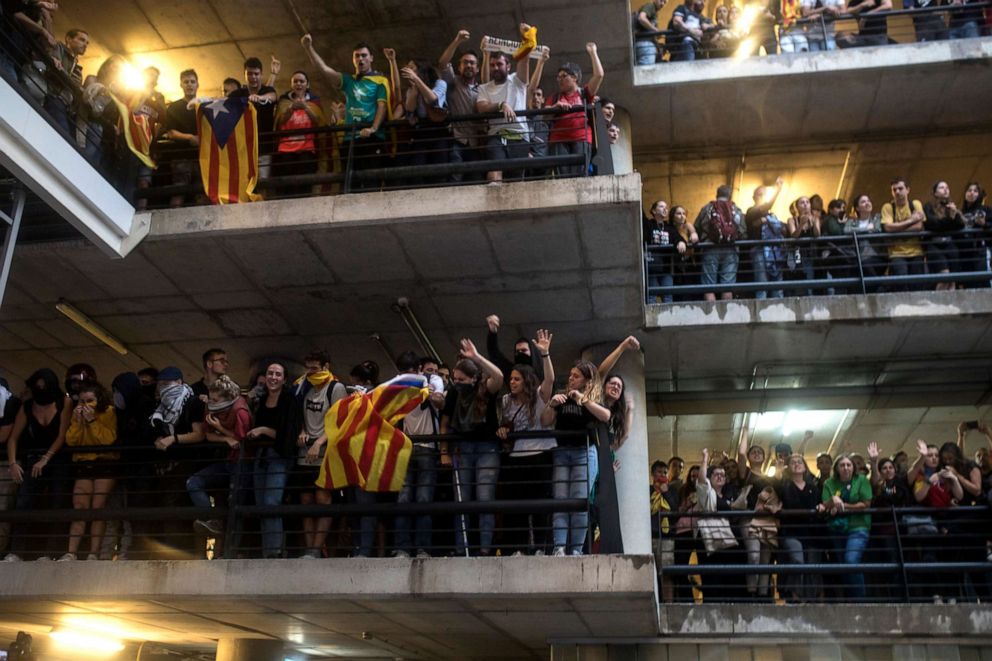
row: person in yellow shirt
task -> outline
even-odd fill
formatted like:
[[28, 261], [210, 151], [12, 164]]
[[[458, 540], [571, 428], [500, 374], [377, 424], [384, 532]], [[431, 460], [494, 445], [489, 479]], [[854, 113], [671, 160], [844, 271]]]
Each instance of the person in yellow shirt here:
[[[86, 382], [79, 391], [78, 405], [72, 411], [70, 425], [66, 433], [66, 444], [71, 447], [110, 446], [117, 441], [117, 423], [116, 414], [109, 395], [103, 386], [95, 382]], [[115, 452], [95, 452], [75, 452], [72, 457], [76, 476], [73, 491], [73, 509], [102, 509], [115, 484], [114, 470], [119, 454]], [[58, 559], [64, 561], [75, 560], [82, 537], [86, 530], [86, 521], [74, 521], [70, 524], [68, 552]], [[90, 525], [90, 553], [87, 560], [98, 560], [106, 521], [92, 521]]]
[[[925, 217], [922, 204], [919, 200], [911, 200], [909, 185], [905, 178], [899, 177], [890, 182], [893, 200], [883, 205], [881, 212], [881, 224], [883, 231], [891, 233], [923, 232]], [[889, 276], [909, 275], [923, 275], [926, 271], [923, 249], [919, 237], [891, 241], [889, 248]], [[915, 286], [898, 285], [892, 289], [898, 290], [917, 289]]]

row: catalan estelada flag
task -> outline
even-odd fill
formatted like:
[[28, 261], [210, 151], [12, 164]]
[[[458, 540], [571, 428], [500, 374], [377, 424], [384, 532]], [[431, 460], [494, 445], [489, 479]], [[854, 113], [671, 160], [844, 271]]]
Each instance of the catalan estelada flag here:
[[244, 97], [220, 99], [197, 105], [197, 122], [200, 145], [199, 152], [202, 179], [206, 196], [215, 204], [247, 202], [261, 198], [254, 194], [258, 176], [258, 148], [256, 112], [254, 106]]
[[[154, 123], [148, 115], [134, 112], [145, 98], [140, 95], [133, 95], [131, 103], [126, 104], [115, 95], [111, 93], [111, 97], [119, 112], [121, 129], [129, 149], [147, 166], [154, 169], [157, 167], [151, 156], [151, 145], [154, 139]], [[132, 102], [137, 107], [132, 107]]]
[[424, 376], [404, 373], [364, 394], [353, 394], [335, 403], [325, 416], [325, 430], [328, 439], [326, 451], [316, 485], [325, 489], [338, 489], [350, 486], [356, 486], [370, 492], [398, 492], [403, 484], [412, 448], [411, 439], [395, 426], [404, 417], [422, 404], [429, 394]]

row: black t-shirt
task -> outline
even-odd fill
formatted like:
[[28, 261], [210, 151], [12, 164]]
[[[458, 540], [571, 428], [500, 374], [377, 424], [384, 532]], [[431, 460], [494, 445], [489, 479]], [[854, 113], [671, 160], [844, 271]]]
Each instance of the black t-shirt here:
[[[862, 12], [863, 18], [860, 19], [860, 27], [859, 34], [864, 35], [887, 35], [887, 21], [886, 16], [866, 15]], [[875, 8], [880, 4], [880, 0], [853, 0], [848, 6], [848, 10], [857, 7], [864, 6], [864, 12]]]
[[[556, 413], [555, 426], [555, 431], [585, 431], [589, 425], [595, 423], [598, 419], [585, 407], [579, 405], [569, 398], [565, 403], [555, 409]], [[578, 437], [556, 439], [559, 447], [577, 447], [586, 445], [585, 439]]]
[[208, 387], [202, 377], [200, 380], [190, 385], [194, 393], [197, 397], [204, 396], [209, 396], [209, 391]]
[[762, 220], [767, 217], [769, 210], [766, 206], [755, 205], [747, 209], [745, 216], [745, 223], [747, 230], [747, 235], [748, 239], [757, 240], [761, 239]]
[[815, 530], [810, 527], [818, 517], [813, 512], [822, 501], [821, 490], [817, 482], [807, 476], [804, 489], [800, 490], [791, 480], [786, 481], [782, 489], [782, 505], [784, 510], [802, 510], [811, 512], [809, 516], [792, 516], [783, 519], [783, 525], [779, 536], [786, 537], [810, 537], [815, 535]]
[[173, 130], [192, 135], [197, 135], [198, 131], [196, 119], [196, 109], [187, 109], [188, 101], [184, 98], [173, 102], [169, 104], [166, 110], [164, 126], [166, 130]]
[[[260, 154], [267, 154], [272, 152], [273, 143], [272, 139], [260, 134], [270, 133], [274, 130], [274, 120], [277, 101], [253, 104], [256, 110], [257, 122], [257, 130], [260, 135], [259, 148]], [[247, 98], [252, 94], [247, 87], [243, 86], [229, 95], [230, 98]], [[255, 94], [262, 96], [271, 93], [276, 95], [276, 90], [272, 87], [263, 85]]]
[[490, 439], [495, 437], [495, 433], [498, 427], [497, 404], [497, 396], [492, 394], [487, 394], [485, 408], [484, 421], [474, 424], [471, 429], [459, 429], [457, 419], [458, 391], [454, 388], [450, 388], [446, 394], [442, 415], [449, 417], [449, 426], [452, 431], [461, 432], [470, 437]]

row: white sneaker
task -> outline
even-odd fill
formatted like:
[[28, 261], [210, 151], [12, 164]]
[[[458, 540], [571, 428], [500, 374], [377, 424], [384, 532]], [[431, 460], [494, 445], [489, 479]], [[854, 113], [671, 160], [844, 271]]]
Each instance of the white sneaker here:
[[23, 560], [17, 555], [13, 553], [9, 553], [3, 558], [3, 562], [19, 562]]
[[571, 551], [571, 556], [580, 556], [584, 555], [582, 550], [578, 549]]
[[321, 554], [319, 550], [313, 549], [309, 549], [303, 553], [300, 557], [302, 559], [321, 559]]
[[89, 561], [96, 561], [100, 560], [99, 556], [95, 554], [91, 553], [87, 555], [86, 560]]
[[511, 557], [517, 557], [522, 556], [525, 554], [520, 550], [518, 550], [514, 552]]
[[566, 552], [565, 547], [561, 546], [554, 547], [554, 550], [552, 556], [555, 557], [566, 557]]
[[416, 559], [428, 559], [432, 557], [426, 550], [422, 549], [418, 549], [416, 553]]
[[36, 561], [41, 562], [48, 562], [52, 561], [52, 558], [48, 556], [41, 556], [36, 559]]
[[410, 558], [410, 554], [406, 551], [401, 549], [393, 550], [392, 557], [395, 558]]
[[77, 560], [76, 554], [72, 553], [66, 553], [57, 559], [58, 562], [73, 561]]
[[544, 556], [545, 554], [543, 550], [541, 549], [537, 549], [534, 553], [533, 555], [536, 557], [539, 556]]

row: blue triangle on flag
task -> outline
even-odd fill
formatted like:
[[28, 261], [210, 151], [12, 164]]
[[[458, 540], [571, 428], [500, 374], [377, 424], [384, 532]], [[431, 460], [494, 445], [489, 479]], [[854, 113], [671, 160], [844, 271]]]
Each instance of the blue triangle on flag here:
[[216, 142], [220, 148], [225, 148], [227, 142], [244, 113], [246, 109], [248, 100], [244, 97], [218, 99], [210, 103], [201, 104], [200, 110], [209, 123]]

